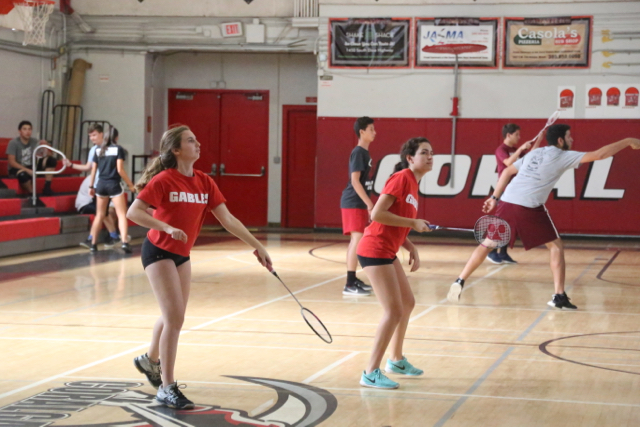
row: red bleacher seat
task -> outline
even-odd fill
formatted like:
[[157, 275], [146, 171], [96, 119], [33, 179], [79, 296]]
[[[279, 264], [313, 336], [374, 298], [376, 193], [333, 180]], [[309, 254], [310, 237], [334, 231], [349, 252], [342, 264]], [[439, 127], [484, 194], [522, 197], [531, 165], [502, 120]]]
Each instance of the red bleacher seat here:
[[22, 200], [14, 198], [12, 199], [0, 199], [0, 217], [13, 216], [21, 214]]
[[8, 160], [3, 160], [5, 159], [1, 160], [0, 161], [0, 176], [7, 176], [8, 174]]
[[0, 222], [0, 242], [54, 235], [58, 235], [60, 232], [60, 219], [56, 217], [51, 217], [47, 218], [38, 218], [7, 221]]
[[75, 203], [76, 195], [60, 195], [48, 197], [44, 196], [40, 197], [40, 199], [47, 207], [54, 208], [56, 213], [60, 213], [75, 212]]
[[0, 159], [6, 159], [7, 157], [5, 153], [9, 142], [12, 139], [10, 138], [0, 138]]
[[[54, 177], [52, 181], [52, 190], [57, 193], [72, 193], [76, 194], [84, 178], [81, 176], [61, 176], [59, 177]], [[25, 194], [18, 182], [17, 178], [3, 178], [2, 180], [7, 187], [7, 188], [15, 190], [17, 194]], [[37, 193], [42, 193], [45, 181], [45, 178], [37, 178]]]

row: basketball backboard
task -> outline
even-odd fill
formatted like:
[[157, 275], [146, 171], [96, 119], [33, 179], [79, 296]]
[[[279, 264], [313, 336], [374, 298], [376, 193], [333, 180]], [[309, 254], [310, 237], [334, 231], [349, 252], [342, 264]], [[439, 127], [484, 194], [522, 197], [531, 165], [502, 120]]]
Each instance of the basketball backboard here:
[[9, 28], [15, 30], [24, 30], [24, 24], [18, 11], [14, 6], [14, 0], [0, 0], [0, 27], [4, 27]]

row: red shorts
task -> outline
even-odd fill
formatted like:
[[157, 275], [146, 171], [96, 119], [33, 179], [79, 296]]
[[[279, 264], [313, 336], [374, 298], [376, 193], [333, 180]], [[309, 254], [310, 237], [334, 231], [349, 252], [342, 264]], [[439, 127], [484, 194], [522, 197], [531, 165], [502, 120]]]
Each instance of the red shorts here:
[[559, 238], [557, 231], [545, 206], [542, 205], [536, 208], [530, 208], [502, 201], [498, 205], [496, 215], [509, 223], [511, 230], [511, 234], [510, 247], [513, 247], [516, 237], [520, 237], [524, 247], [528, 250], [555, 240]]
[[352, 232], [356, 232], [363, 233], [365, 229], [369, 223], [369, 213], [367, 209], [347, 208], [348, 209], [343, 208], [341, 209], [342, 215], [343, 235], [348, 235]]

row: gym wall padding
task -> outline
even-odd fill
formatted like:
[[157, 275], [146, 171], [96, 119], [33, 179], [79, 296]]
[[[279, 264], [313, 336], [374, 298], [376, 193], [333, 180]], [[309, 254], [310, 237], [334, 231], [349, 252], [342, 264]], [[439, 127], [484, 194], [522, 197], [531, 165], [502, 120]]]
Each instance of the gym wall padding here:
[[[581, 165], [575, 172], [575, 197], [557, 197], [555, 190], [551, 194], [546, 205], [559, 232], [571, 234], [640, 235], [640, 222], [638, 216], [640, 201], [640, 180], [637, 175], [640, 159], [640, 151], [627, 148], [615, 156], [606, 176], [594, 176], [599, 171], [589, 164]], [[481, 207], [489, 193], [478, 195], [472, 193], [483, 155], [489, 160], [502, 141], [501, 128], [510, 121], [521, 126], [521, 142], [533, 138], [546, 123], [546, 119], [458, 119], [456, 154], [470, 157], [470, 161], [463, 189], [457, 194], [445, 196], [419, 195], [419, 216], [437, 225], [471, 228], [482, 214]], [[341, 228], [340, 196], [347, 183], [349, 154], [357, 142], [353, 129], [354, 117], [318, 117], [318, 129], [315, 214], [315, 227], [320, 228]], [[398, 153], [403, 142], [412, 137], [423, 136], [431, 141], [435, 155], [451, 156], [451, 119], [438, 119], [374, 118], [377, 135], [370, 148], [373, 165], [372, 174], [376, 174], [381, 161], [385, 156]], [[562, 119], [558, 121], [570, 125], [574, 140], [573, 150], [591, 151], [624, 138], [640, 135], [640, 120], [608, 120]], [[590, 179], [592, 188], [598, 181], [604, 189], [622, 190], [622, 198], [599, 199], [582, 195]], [[439, 186], [446, 187], [449, 168], [445, 167], [429, 174], [439, 173], [437, 181]], [[375, 176], [377, 186], [382, 184], [386, 177]]]

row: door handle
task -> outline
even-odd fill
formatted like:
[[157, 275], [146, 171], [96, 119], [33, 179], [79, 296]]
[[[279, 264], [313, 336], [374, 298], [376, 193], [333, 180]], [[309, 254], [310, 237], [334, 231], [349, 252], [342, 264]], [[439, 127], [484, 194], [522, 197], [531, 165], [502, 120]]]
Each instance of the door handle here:
[[225, 165], [221, 163], [220, 168], [220, 176], [225, 176], [246, 177], [261, 177], [265, 175], [265, 168], [263, 165], [261, 168], [261, 172], [258, 174], [235, 174], [225, 173]]
[[210, 175], [212, 176], [216, 176], [217, 174], [217, 166], [214, 162], [211, 167], [211, 171]]

